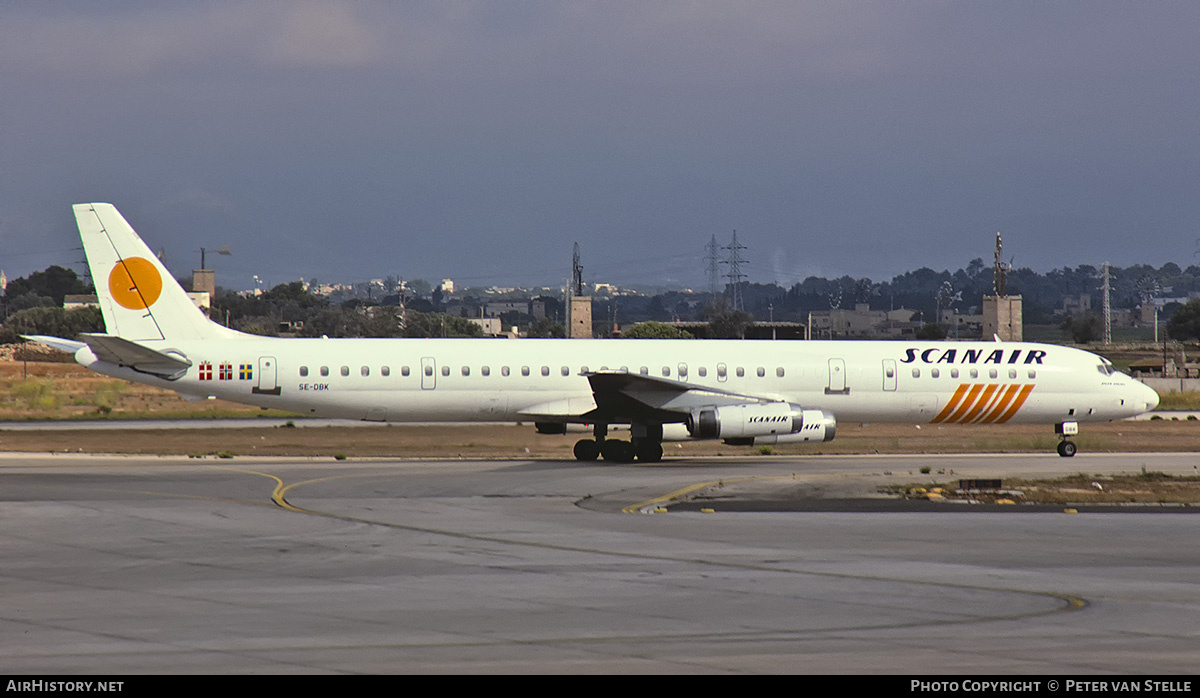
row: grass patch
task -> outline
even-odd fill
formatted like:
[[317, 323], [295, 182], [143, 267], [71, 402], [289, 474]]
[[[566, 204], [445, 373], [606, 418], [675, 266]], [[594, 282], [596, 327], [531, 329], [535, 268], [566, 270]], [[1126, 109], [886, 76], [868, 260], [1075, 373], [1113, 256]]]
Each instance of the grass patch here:
[[1193, 392], [1172, 392], [1160, 393], [1160, 402], [1157, 410], [1200, 410], [1200, 392], [1191, 391]]
[[960, 496], [991, 504], [1000, 499], [1011, 499], [1018, 503], [1069, 505], [1098, 504], [1173, 504], [1200, 505], [1200, 476], [1176, 476], [1156, 471], [1106, 476], [1081, 473], [1059, 478], [1037, 479], [1005, 478], [1001, 492], [989, 493], [956, 494], [959, 482], [909, 483], [881, 488], [881, 492], [912, 499], [924, 498], [924, 493], [934, 487], [942, 487], [949, 497]]

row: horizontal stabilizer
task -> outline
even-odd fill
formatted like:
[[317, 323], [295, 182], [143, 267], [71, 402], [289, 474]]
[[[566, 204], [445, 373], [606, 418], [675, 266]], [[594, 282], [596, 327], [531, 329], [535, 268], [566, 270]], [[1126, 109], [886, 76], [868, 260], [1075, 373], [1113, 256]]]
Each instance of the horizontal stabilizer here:
[[73, 354], [86, 345], [84, 342], [43, 335], [22, 335], [23, 338], [29, 340], [48, 346], [55, 349]]
[[83, 337], [87, 345], [100, 361], [128, 367], [140, 372], [154, 374], [170, 379], [181, 377], [193, 363], [184, 357], [163, 353], [117, 336], [102, 334], [84, 334]]

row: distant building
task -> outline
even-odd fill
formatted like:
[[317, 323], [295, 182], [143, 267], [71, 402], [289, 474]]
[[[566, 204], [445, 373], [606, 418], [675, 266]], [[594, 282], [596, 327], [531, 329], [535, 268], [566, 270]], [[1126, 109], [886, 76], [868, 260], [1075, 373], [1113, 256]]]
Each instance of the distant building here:
[[1023, 341], [1023, 329], [1022, 296], [983, 296], [983, 317], [982, 338], [986, 340], [995, 337], [1003, 341]]
[[[982, 337], [983, 314], [975, 313], [960, 313], [952, 309], [942, 309], [939, 323], [946, 331], [949, 338], [957, 339], [961, 338]], [[970, 310], [978, 310], [975, 306]]]
[[210, 269], [193, 270], [192, 285], [191, 291], [199, 293], [207, 293], [211, 296], [214, 296], [216, 291], [214, 270]]
[[568, 320], [567, 337], [572, 338], [594, 338], [592, 323], [592, 298], [587, 296], [573, 296], [569, 298], [568, 313]]
[[[807, 327], [804, 323], [765, 321], [748, 323], [744, 331], [744, 338], [748, 340], [804, 340], [807, 333]], [[705, 321], [677, 321], [664, 324], [686, 331], [699, 339], [709, 339], [709, 323]], [[638, 323], [631, 323], [630, 327]]]
[[[68, 310], [77, 309], [87, 307], [91, 307], [100, 308], [98, 297], [94, 294], [81, 294], [75, 295], [69, 294], [64, 296], [63, 309]], [[186, 292], [189, 298], [197, 308], [208, 314], [211, 307], [211, 297], [208, 293]]]
[[75, 295], [69, 294], [64, 296], [63, 309], [70, 310], [88, 307], [92, 307], [99, 308], [98, 297], [93, 294], [85, 294]]
[[905, 309], [882, 311], [871, 310], [868, 304], [856, 304], [854, 309], [836, 309], [811, 313], [812, 337], [816, 339], [827, 338], [851, 338], [860, 339], [913, 337], [921, 326], [921, 322], [912, 320], [916, 311]]
[[493, 317], [485, 318], [466, 318], [468, 321], [481, 327], [483, 334], [489, 337], [497, 337], [503, 335], [503, 329], [502, 322], [499, 318]]
[[1065, 315], [1072, 317], [1079, 317], [1091, 311], [1092, 307], [1090, 294], [1081, 294], [1078, 296], [1069, 296], [1064, 298], [1062, 310]]

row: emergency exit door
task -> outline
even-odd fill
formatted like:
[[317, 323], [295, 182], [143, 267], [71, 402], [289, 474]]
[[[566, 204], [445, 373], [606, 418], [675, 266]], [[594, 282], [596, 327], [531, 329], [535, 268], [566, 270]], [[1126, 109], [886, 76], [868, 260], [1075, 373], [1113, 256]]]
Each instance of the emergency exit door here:
[[825, 390], [825, 394], [847, 394], [849, 391], [847, 387], [846, 376], [846, 369], [844, 360], [839, 358], [833, 358], [828, 360], [828, 384]]
[[260, 357], [258, 361], [258, 381], [257, 386], [252, 389], [252, 393], [261, 394], [280, 395], [281, 391], [277, 380], [278, 376], [277, 365], [275, 357]]

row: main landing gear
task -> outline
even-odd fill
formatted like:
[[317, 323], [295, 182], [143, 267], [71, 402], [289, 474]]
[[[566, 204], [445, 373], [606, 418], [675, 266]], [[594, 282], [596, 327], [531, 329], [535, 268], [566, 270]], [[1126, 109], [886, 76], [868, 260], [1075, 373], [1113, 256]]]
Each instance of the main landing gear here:
[[1078, 422], [1064, 422], [1055, 425], [1055, 433], [1060, 436], [1060, 441], [1057, 447], [1058, 454], [1063, 457], [1073, 457], [1077, 451], [1077, 447], [1075, 443], [1067, 438], [1078, 434]]
[[574, 456], [579, 461], [593, 461], [602, 456], [607, 461], [622, 463], [629, 463], [635, 460], [646, 462], [660, 462], [663, 455], [661, 425], [633, 425], [631, 440], [606, 439], [607, 425], [596, 424], [594, 428], [595, 439], [582, 439], [574, 445]]

